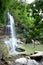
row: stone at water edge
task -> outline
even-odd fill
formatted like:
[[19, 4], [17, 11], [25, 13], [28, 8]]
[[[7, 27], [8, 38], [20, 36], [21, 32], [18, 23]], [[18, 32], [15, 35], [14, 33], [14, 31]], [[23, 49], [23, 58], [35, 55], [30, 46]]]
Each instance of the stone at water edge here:
[[34, 60], [30, 59], [31, 58], [28, 59], [24, 57], [21, 58], [17, 59], [16, 58], [15, 63], [23, 64], [22, 65], [24, 64], [25, 65], [39, 65], [39, 63]]
[[34, 60], [30, 59], [27, 61], [27, 65], [39, 65], [39, 63]]
[[27, 64], [27, 59], [24, 57], [18, 59], [17, 60], [16, 58], [15, 63], [26, 64]]

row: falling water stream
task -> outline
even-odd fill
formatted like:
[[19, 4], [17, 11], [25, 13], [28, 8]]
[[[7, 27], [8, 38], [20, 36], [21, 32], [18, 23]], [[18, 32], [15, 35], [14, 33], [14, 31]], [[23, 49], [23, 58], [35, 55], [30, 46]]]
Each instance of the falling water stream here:
[[[7, 15], [6, 18], [7, 18], [6, 24], [7, 23], [6, 26], [7, 28], [10, 28], [11, 36], [10, 38], [6, 38], [4, 39], [4, 42], [7, 46], [8, 47], [8, 50], [10, 55], [15, 55], [18, 54], [19, 52], [16, 51], [16, 48], [18, 45], [17, 44], [16, 34], [15, 33], [14, 19], [13, 16], [11, 16], [11, 14], [9, 12], [7, 12]], [[8, 22], [8, 23], [7, 22]], [[7, 31], [8, 32], [8, 31]]]

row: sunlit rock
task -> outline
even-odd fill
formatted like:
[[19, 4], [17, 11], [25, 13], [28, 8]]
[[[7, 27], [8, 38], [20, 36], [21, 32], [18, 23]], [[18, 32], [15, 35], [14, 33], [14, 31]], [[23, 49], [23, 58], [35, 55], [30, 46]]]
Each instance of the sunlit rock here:
[[15, 60], [16, 63], [27, 64], [27, 59], [23, 57]]

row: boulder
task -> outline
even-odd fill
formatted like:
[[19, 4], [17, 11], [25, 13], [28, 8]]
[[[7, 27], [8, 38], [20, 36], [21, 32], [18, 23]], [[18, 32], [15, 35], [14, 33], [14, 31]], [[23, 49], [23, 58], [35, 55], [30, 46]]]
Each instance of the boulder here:
[[24, 57], [21, 58], [17, 59], [16, 58], [15, 63], [16, 63], [25, 64], [23, 65], [27, 64], [27, 59]]
[[21, 58], [17, 59], [16, 59], [15, 63], [21, 65], [39, 65], [39, 63], [34, 60], [29, 58], [30, 59], [28, 59], [24, 57]]
[[39, 51], [36, 51], [35, 54], [31, 55], [30, 56], [31, 59], [35, 59], [37, 61], [41, 61], [41, 60], [43, 57], [43, 52]]
[[39, 63], [34, 60], [30, 59], [27, 61], [27, 65], [39, 65]]

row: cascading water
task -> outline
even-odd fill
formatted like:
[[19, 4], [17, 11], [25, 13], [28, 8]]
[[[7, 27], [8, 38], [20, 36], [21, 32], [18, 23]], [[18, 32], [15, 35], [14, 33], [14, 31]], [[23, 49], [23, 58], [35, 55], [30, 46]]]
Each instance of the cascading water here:
[[[7, 19], [6, 23], [8, 23], [4, 26], [7, 26], [5, 27], [9, 29], [10, 27], [11, 34], [10, 38], [6, 38], [4, 39], [4, 43], [7, 45], [8, 49], [10, 55], [15, 55], [19, 53], [19, 52], [16, 51], [16, 47], [18, 46], [17, 43], [17, 41], [15, 33], [14, 21], [13, 16], [11, 16], [9, 12], [5, 13], [7, 14], [6, 17], [7, 18], [6, 21]], [[8, 31], [7, 30], [7, 32], [8, 32]], [[7, 36], [6, 35], [6, 37], [7, 37]]]

